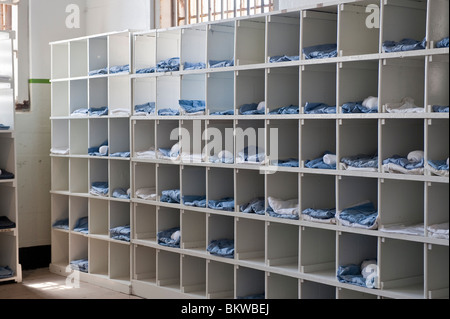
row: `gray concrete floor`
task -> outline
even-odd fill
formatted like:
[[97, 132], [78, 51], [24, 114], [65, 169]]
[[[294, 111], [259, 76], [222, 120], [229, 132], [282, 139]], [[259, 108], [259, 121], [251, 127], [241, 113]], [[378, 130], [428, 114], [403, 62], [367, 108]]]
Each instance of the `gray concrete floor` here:
[[138, 297], [117, 292], [87, 283], [80, 282], [79, 289], [66, 284], [66, 277], [60, 276], [52, 273], [46, 268], [22, 272], [22, 283], [0, 283], [0, 299], [142, 299]]

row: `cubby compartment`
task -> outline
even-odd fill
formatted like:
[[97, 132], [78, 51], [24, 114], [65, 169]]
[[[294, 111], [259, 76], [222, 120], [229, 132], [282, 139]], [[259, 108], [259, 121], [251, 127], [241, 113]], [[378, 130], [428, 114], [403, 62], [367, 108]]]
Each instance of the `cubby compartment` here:
[[102, 35], [104, 36], [91, 37], [88, 44], [89, 52], [88, 60], [89, 62], [89, 75], [97, 75], [100, 74], [94, 71], [103, 70], [104, 68], [105, 72], [101, 74], [107, 74], [108, 64], [108, 39], [107, 35]]
[[52, 45], [52, 53], [51, 51], [52, 59], [52, 79], [60, 79], [69, 77], [69, 44], [66, 42], [62, 43], [56, 43]]
[[112, 242], [111, 242], [109, 247], [110, 251], [109, 270], [109, 278], [126, 282], [130, 282], [131, 274], [130, 267], [131, 261], [130, 246], [128, 245]]
[[[448, 111], [449, 101], [449, 93], [448, 89], [449, 85], [449, 54], [445, 55], [435, 55], [427, 57], [426, 64], [427, 69], [426, 72], [426, 90], [427, 94], [426, 98], [427, 112], [437, 112], [436, 108], [440, 107], [447, 107]], [[448, 8], [448, 1], [447, 6]], [[448, 30], [447, 33], [448, 36]]]
[[[205, 207], [206, 203], [206, 188], [207, 190], [206, 181], [206, 170], [204, 167], [186, 166], [182, 166], [182, 203], [187, 206]], [[201, 203], [196, 202], [201, 200]]]
[[[353, 119], [349, 120], [345, 119], [338, 122], [338, 145], [339, 145], [337, 161], [339, 164], [338, 168], [344, 170], [360, 170], [377, 172], [379, 169], [379, 152], [378, 148], [379, 142], [379, 124], [378, 120], [366, 119]], [[360, 158], [365, 160], [360, 162], [355, 160]], [[392, 136], [386, 138], [392, 141]]]
[[336, 299], [336, 287], [312, 281], [302, 280], [300, 286], [300, 299], [321, 299], [323, 300], [328, 299]]
[[426, 276], [427, 280], [426, 293], [426, 297], [430, 299], [448, 299], [449, 295], [449, 276], [448, 272], [449, 264], [449, 246], [432, 245], [428, 245], [428, 248], [426, 252]]
[[206, 53], [207, 29], [206, 25], [196, 25], [196, 26], [181, 29], [181, 64], [184, 70], [201, 69], [206, 68]]
[[70, 42], [70, 78], [78, 77], [82, 77], [87, 76], [88, 72], [88, 40], [84, 39], [79, 40]]
[[449, 157], [449, 123], [448, 119], [429, 119], [427, 123], [426, 131], [427, 141], [425, 145], [427, 156], [427, 162], [425, 166], [429, 168], [428, 171], [431, 175], [443, 176], [448, 175], [448, 171], [442, 170], [438, 170], [439, 166], [432, 171], [429, 166], [430, 161], [435, 164], [439, 162], [436, 161], [446, 161]]
[[121, 32], [117, 33], [113, 33], [108, 35], [108, 61], [109, 73], [116, 73], [110, 68], [116, 69], [113, 67], [122, 67], [126, 66], [129, 68], [125, 71], [127, 74], [130, 72], [131, 52], [131, 41], [130, 32]]
[[156, 59], [156, 39], [157, 35], [156, 31], [149, 31], [151, 32], [139, 33], [134, 33], [134, 73], [140, 73], [139, 70], [142, 70], [155, 67], [157, 62]]
[[15, 160], [15, 146], [14, 139], [6, 137], [0, 136], [0, 151], [1, 149], [0, 158], [0, 169], [3, 169], [10, 173], [15, 174], [16, 172], [15, 165], [16, 167]]
[[235, 296], [236, 299], [266, 299], [265, 290], [265, 272], [260, 270], [239, 266], [235, 266], [235, 277], [236, 279]]
[[71, 196], [69, 202], [70, 217], [69, 220], [69, 227], [71, 231], [77, 233], [81, 234], [85, 234], [85, 235], [89, 233], [88, 221], [89, 213], [89, 199], [85, 197], [81, 197]]
[[[237, 110], [236, 114], [243, 115], [250, 115], [265, 114], [265, 108], [258, 109], [261, 102], [265, 102], [265, 69], [258, 69], [254, 70], [236, 71], [236, 106]], [[253, 105], [256, 107], [248, 108], [252, 110], [247, 111], [248, 105]]]
[[158, 115], [163, 115], [167, 112], [171, 115], [179, 114], [179, 105], [181, 85], [180, 84], [180, 76], [161, 76], [157, 78], [156, 104], [158, 112]]
[[382, 290], [410, 299], [424, 298], [424, 247], [424, 243], [406, 241], [397, 239], [381, 238], [379, 266], [379, 277]]
[[133, 131], [133, 141], [134, 145], [132, 149], [132, 156], [137, 159], [142, 158], [146, 158], [155, 159], [156, 155], [155, 151], [156, 135], [156, 124], [154, 121], [136, 120], [132, 121]]
[[300, 210], [302, 213], [302, 220], [335, 224], [336, 200], [336, 177], [332, 175], [302, 174], [300, 182], [300, 190], [301, 196], [300, 205]]
[[265, 175], [257, 170], [252, 170], [238, 169], [236, 172], [236, 206], [239, 212], [242, 212], [261, 215], [265, 215]]
[[206, 120], [206, 135], [204, 138], [206, 145], [206, 154], [208, 161], [213, 163], [228, 164], [233, 164], [235, 159], [234, 148], [234, 128], [233, 121], [225, 120]]
[[134, 192], [132, 198], [135, 199], [152, 200], [156, 200], [156, 164], [150, 163], [139, 163], [135, 162], [132, 164], [133, 166], [134, 186], [133, 190]]
[[62, 267], [67, 267], [69, 264], [69, 233], [57, 231], [53, 230], [52, 232], [51, 260], [52, 264], [61, 266]]
[[300, 93], [299, 82], [300, 75], [299, 71], [299, 67], [286, 67], [274, 68], [267, 69], [266, 98], [267, 96], [266, 104], [267, 114], [282, 107], [299, 106]]
[[138, 245], [134, 245], [134, 257], [135, 255], [133, 274], [133, 279], [138, 281], [143, 282], [150, 284], [156, 284], [156, 263], [156, 249], [149, 247]]
[[[87, 116], [87, 112], [80, 112], [89, 107], [88, 100], [88, 80], [84, 79], [70, 81], [70, 100], [69, 98], [70, 105], [70, 109], [68, 112], [74, 117], [77, 116], [83, 116], [83, 115]], [[60, 98], [62, 99], [57, 101], [58, 105], [54, 105], [60, 109], [59, 105], [63, 106], [66, 98], [63, 94], [66, 92], [62, 91], [63, 96], [58, 96], [58, 100]], [[60, 87], [55, 87], [55, 90], [61, 94]], [[67, 112], [65, 109], [63, 114], [62, 112], [61, 115], [66, 116], [70, 114], [64, 114]], [[79, 110], [80, 114], [74, 112]], [[106, 106], [107, 104], [102, 105]]]
[[[268, 62], [270, 62], [273, 57], [287, 56], [288, 57], [299, 57], [300, 43], [300, 16], [299, 12], [291, 12], [289, 13], [275, 14], [267, 16], [267, 23], [266, 27], [267, 31], [267, 54]], [[284, 41], [284, 39], [289, 39], [289, 41]]]
[[158, 286], [179, 290], [180, 290], [180, 272], [181, 262], [180, 260], [181, 256], [177, 253], [170, 252], [163, 250], [157, 250], [157, 279], [156, 281]]
[[[167, 231], [168, 230], [176, 228], [180, 228], [181, 230], [180, 210], [166, 207], [157, 207], [157, 227], [158, 233]], [[179, 247], [179, 243], [177, 246]], [[157, 242], [160, 244], [162, 243]]]
[[[73, 82], [65, 81], [59, 82], [52, 82], [51, 86], [52, 102], [52, 106], [51, 113], [52, 117], [69, 116], [69, 102], [71, 99], [69, 101], [69, 84]], [[7, 121], [1, 116], [1, 124], [9, 125], [13, 123], [3, 123]], [[83, 107], [87, 107], [87, 99], [86, 101]]]
[[[266, 193], [268, 201], [267, 206], [267, 212], [274, 217], [298, 219], [299, 213], [299, 174], [292, 172], [277, 172], [275, 173], [266, 175]], [[276, 213], [278, 209], [271, 208], [271, 199], [275, 202], [279, 208], [280, 212]]]
[[[379, 69], [379, 60], [369, 61], [361, 61], [340, 63], [338, 68], [339, 80], [339, 85], [338, 104], [341, 108], [339, 112], [342, 113], [363, 113], [362, 111], [369, 113], [373, 113], [378, 111], [378, 105], [367, 107], [367, 104], [363, 103], [366, 99], [373, 97], [378, 99]], [[352, 107], [355, 103], [362, 109], [356, 109]]]
[[336, 120], [316, 119], [307, 119], [301, 121], [301, 140], [300, 144], [301, 146], [300, 150], [301, 154], [301, 167], [304, 167], [312, 169], [335, 169], [336, 167], [332, 162], [323, 157], [328, 154], [331, 155], [335, 155], [337, 150], [336, 139]]
[[446, 22], [449, 21], [449, 2], [445, 0], [438, 0], [436, 1], [428, 1], [427, 12], [427, 39], [430, 44], [429, 48], [435, 48], [437, 43], [444, 38], [449, 36], [449, 24]]
[[77, 235], [72, 233], [73, 234], [69, 234], [69, 247], [70, 245], [69, 253], [69, 257], [71, 265], [73, 270], [79, 270], [86, 273], [90, 271], [88, 266], [86, 270], [84, 267], [75, 267], [78, 265], [71, 264], [75, 261], [84, 260], [89, 260], [88, 255], [90, 251], [88, 241], [90, 240], [86, 237]]
[[70, 155], [87, 155], [89, 148], [89, 119], [70, 119]]
[[111, 118], [109, 125], [110, 129], [109, 134], [109, 153], [120, 158], [129, 158], [126, 153], [130, 152], [130, 123], [128, 118]]
[[[181, 85], [180, 100], [189, 101], [201, 101], [206, 103], [206, 74], [191, 74], [187, 75], [181, 75]], [[202, 111], [192, 110], [184, 110], [183, 114], [188, 115], [202, 115], [206, 114], [206, 108]]]
[[238, 111], [235, 111], [235, 77], [234, 72], [214, 72], [207, 74], [207, 108], [210, 115], [231, 115], [238, 114]]
[[377, 299], [377, 296], [374, 294], [370, 294], [363, 292], [358, 291], [339, 287], [338, 289], [337, 287], [337, 299], [351, 299], [355, 300], [360, 299]]
[[[219, 64], [219, 62], [229, 61], [234, 62], [235, 44], [235, 21], [231, 21], [225, 22], [216, 23], [208, 25], [207, 46], [207, 51], [208, 67], [213, 68], [218, 67], [224, 65], [229, 65], [229, 63]], [[234, 64], [233, 62], [231, 66]]]
[[[338, 253], [337, 261], [338, 271], [334, 274], [338, 277], [335, 279], [344, 285], [349, 285], [357, 287], [370, 288], [379, 288], [378, 281], [380, 277], [380, 269], [382, 269], [382, 254], [378, 259], [378, 237], [365, 235], [354, 233], [338, 233], [338, 241], [337, 245]], [[353, 276], [361, 276], [360, 270], [370, 274], [365, 278], [360, 278], [360, 280], [354, 280]], [[375, 271], [371, 275], [369, 270], [374, 268], [371, 267], [375, 267]], [[398, 257], [391, 256], [392, 260], [400, 258]], [[362, 262], [370, 262], [367, 266]], [[365, 286], [360, 286], [356, 283], [359, 283]], [[349, 268], [354, 270], [352, 271], [348, 271]]]
[[447, 236], [440, 234], [440, 229], [445, 229], [444, 225], [447, 223], [447, 231], [448, 229], [449, 217], [449, 196], [448, 198], [449, 191], [449, 187], [448, 183], [427, 183], [425, 191], [426, 193], [426, 212], [427, 235], [434, 238], [449, 239], [448, 231], [446, 235]]
[[109, 161], [102, 159], [91, 159], [89, 162], [89, 180], [90, 194], [96, 196], [109, 197], [113, 190], [110, 189], [109, 170]]
[[[64, 230], [64, 231], [68, 230], [69, 212], [69, 197], [65, 195], [53, 194], [51, 196], [51, 203], [52, 211], [51, 222], [53, 229]], [[55, 223], [61, 226], [64, 224], [64, 227], [54, 227]], [[11, 216], [7, 216], [9, 219], [14, 221], [14, 218]], [[67, 224], [67, 228], [65, 227]]]
[[[89, 80], [89, 109], [97, 109], [101, 108], [108, 107], [108, 78], [97, 78]], [[90, 115], [93, 116], [94, 114], [91, 113]], [[109, 109], [107, 113], [108, 115]]]
[[181, 248], [186, 249], [192, 250], [204, 253], [206, 252], [207, 243], [206, 226], [206, 215], [201, 212], [190, 211], [186, 210], [181, 210], [181, 227], [182, 233], [181, 244]]
[[109, 207], [108, 202], [103, 200], [90, 198], [89, 201], [89, 221], [90, 235], [101, 238], [105, 239], [109, 238]]
[[129, 118], [128, 117], [131, 113], [131, 107], [130, 103], [131, 99], [131, 89], [130, 80], [128, 76], [116, 76], [108, 78], [108, 103], [103, 106], [109, 105], [109, 115], [114, 116]]
[[[52, 147], [51, 149], [51, 153], [57, 155], [69, 155], [69, 120], [53, 120], [52, 123], [52, 139], [51, 143]], [[0, 139], [0, 145], [2, 144]]]
[[[308, 48], [324, 45], [337, 45], [338, 35], [338, 26], [337, 19], [338, 21], [337, 6], [332, 5], [327, 7], [313, 10], [307, 10], [301, 11], [301, 39], [302, 59], [306, 59], [304, 52]], [[335, 57], [332, 55], [325, 55], [322, 57]]]
[[0, 213], [2, 217], [7, 217], [11, 222], [15, 223], [17, 228], [18, 220], [16, 219], [16, 215], [15, 213], [17, 209], [16, 206], [16, 201], [17, 201], [15, 192], [14, 188], [7, 186], [2, 186], [0, 183], [0, 198], [2, 199], [0, 202]]
[[106, 277], [109, 275], [109, 243], [108, 241], [91, 238], [89, 240], [89, 273], [99, 275]]
[[224, 263], [211, 260], [207, 260], [207, 299], [233, 299], [234, 297], [235, 284], [234, 275], [234, 266], [231, 264]]
[[[234, 202], [232, 206], [228, 205], [232, 200], [233, 202], [235, 196], [234, 187], [234, 173], [233, 169], [221, 168], [214, 168], [210, 167], [212, 168], [207, 168], [207, 184], [208, 190], [207, 196], [208, 202], [207, 204], [209, 208], [213, 209], [229, 211], [235, 211]], [[224, 205], [220, 205], [223, 201]]]
[[205, 298], [206, 294], [206, 263], [205, 259], [186, 255], [182, 255], [181, 258], [182, 267], [181, 270], [181, 291], [184, 293], [189, 294], [200, 297]]
[[406, 57], [404, 58], [399, 58], [385, 59], [381, 60], [380, 83], [379, 102], [380, 112], [390, 113], [423, 112], [425, 100], [425, 57]]
[[155, 112], [157, 96], [157, 78], [155, 77], [144, 78], [144, 77], [138, 78], [132, 78], [133, 86], [133, 94], [132, 92], [133, 100], [133, 115], [147, 116], [156, 114]]
[[299, 279], [297, 278], [287, 276], [274, 273], [267, 273], [266, 278], [267, 291], [266, 296], [267, 299], [299, 299]]
[[69, 158], [63, 158], [51, 157], [52, 173], [53, 171], [51, 182], [51, 191], [69, 192]]
[[236, 20], [236, 65], [244, 65], [261, 63], [265, 63], [265, 37], [266, 31], [265, 17], [260, 17], [256, 18], [251, 18], [243, 20]]
[[[389, 0], [382, 3], [381, 13], [382, 11], [382, 22], [381, 34], [383, 42], [388, 41], [393, 41], [398, 42], [406, 38], [413, 39], [417, 41], [422, 41], [426, 35], [427, 1], [422, 1], [406, 2], [398, 0]], [[399, 21], [403, 22], [399, 25]]]
[[301, 107], [305, 107], [307, 103], [322, 103], [331, 107], [336, 106], [337, 96], [337, 66], [333, 63], [328, 64], [305, 65], [301, 67]]
[[339, 16], [339, 40], [340, 56], [346, 56], [366, 54], [373, 54], [379, 52], [380, 30], [379, 9], [380, 1], [367, 0], [355, 3], [343, 4], [340, 5]]
[[236, 259], [248, 263], [256, 264], [261, 266], [265, 265], [265, 222], [261, 221], [244, 218], [236, 218], [236, 229], [235, 252]]
[[204, 161], [204, 152], [205, 142], [203, 139], [203, 135], [205, 131], [205, 122], [200, 120], [182, 120], [180, 124], [180, 132], [179, 136], [180, 140], [180, 151], [181, 161], [184, 163], [200, 163]]
[[266, 264], [270, 267], [274, 267], [283, 269], [297, 273], [299, 269], [299, 227], [295, 225], [289, 225], [273, 222], [266, 222], [267, 244], [266, 251], [267, 249]]
[[[108, 119], [104, 118], [90, 118], [89, 121], [89, 148], [98, 148], [106, 143], [107, 146], [109, 146], [109, 126]], [[94, 151], [93, 154], [97, 156], [99, 152]], [[108, 152], [104, 156], [109, 155], [110, 151], [108, 147]], [[103, 154], [105, 153], [100, 153]]]
[[319, 278], [331, 280], [335, 278], [336, 274], [336, 232], [331, 230], [306, 227], [302, 227], [300, 234], [300, 271], [303, 273], [313, 275]]
[[[85, 194], [89, 193], [89, 189], [90, 187], [88, 177], [88, 171], [89, 173], [88, 164], [88, 160], [84, 159], [71, 158], [70, 163], [69, 182], [70, 180], [69, 191], [73, 194], [80, 193]], [[54, 174], [53, 176], [55, 179], [56, 177]]]
[[156, 218], [157, 207], [152, 205], [148, 205], [137, 203], [133, 203], [134, 223], [134, 232], [133, 237], [140, 242], [147, 243], [155, 243], [157, 235], [157, 216]]
[[157, 186], [158, 198], [162, 197], [161, 196], [163, 191], [172, 190], [180, 190], [180, 170], [179, 166], [176, 166], [167, 164], [158, 164], [157, 169]]
[[157, 30], [156, 51], [156, 59], [157, 63], [169, 59], [176, 58], [180, 58], [181, 54], [181, 30], [178, 28], [172, 28], [174, 29]]
[[[207, 250], [211, 256], [217, 256], [223, 258], [227, 258], [234, 259], [235, 257], [234, 251], [235, 245], [235, 222], [233, 217], [222, 215], [211, 214], [207, 214], [207, 240], [208, 246]], [[219, 254], [214, 250], [211, 254], [211, 249], [219, 246], [221, 242], [223, 247], [228, 248], [226, 252], [225, 250], [218, 250]], [[219, 253], [222, 251], [224, 251], [225, 255]], [[229, 246], [233, 245], [233, 247]]]
[[241, 164], [247, 164], [260, 165], [265, 163], [267, 151], [265, 148], [266, 143], [265, 140], [266, 137], [265, 132], [265, 124], [264, 120], [251, 119], [251, 120], [243, 119], [245, 120], [236, 120], [235, 135], [236, 163]]
[[380, 197], [381, 197], [379, 210], [380, 214], [380, 230], [405, 234], [424, 236], [424, 213], [425, 209], [424, 196], [424, 182], [393, 180], [385, 180], [380, 181]]
[[131, 211], [130, 204], [125, 202], [120, 202], [112, 201], [108, 204], [110, 205], [109, 224], [109, 231], [110, 235], [109, 237], [117, 241], [124, 242], [130, 242], [131, 231], [127, 235], [125, 230], [117, 232], [117, 231], [111, 232], [119, 227], [131, 227]]

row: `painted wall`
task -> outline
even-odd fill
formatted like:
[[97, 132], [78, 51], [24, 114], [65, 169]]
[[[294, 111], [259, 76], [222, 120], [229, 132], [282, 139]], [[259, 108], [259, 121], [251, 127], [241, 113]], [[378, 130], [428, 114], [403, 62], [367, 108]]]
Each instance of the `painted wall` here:
[[338, 1], [336, 0], [275, 0], [274, 4], [276, 5], [274, 6], [280, 10], [298, 8], [303, 6], [307, 6], [320, 3], [328, 3], [330, 2], [335, 3]]

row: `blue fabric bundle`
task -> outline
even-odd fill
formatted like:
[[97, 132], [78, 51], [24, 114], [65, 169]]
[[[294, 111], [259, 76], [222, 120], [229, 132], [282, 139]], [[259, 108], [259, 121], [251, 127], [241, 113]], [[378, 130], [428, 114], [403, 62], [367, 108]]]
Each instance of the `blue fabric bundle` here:
[[212, 240], [208, 246], [207, 249], [208, 252], [213, 255], [228, 258], [234, 258], [234, 240], [226, 239], [220, 239], [216, 240]]
[[166, 190], [162, 191], [162, 195], [160, 199], [161, 202], [172, 203], [180, 203], [180, 194], [181, 194], [180, 190], [176, 189], [177, 190]]
[[405, 38], [398, 42], [392, 41], [384, 41], [382, 47], [384, 52], [389, 53], [394, 52], [398, 52], [416, 50], [421, 50], [426, 48], [426, 41], [425, 37], [422, 41], [418, 41], [413, 39], [407, 38]]
[[123, 241], [130, 242], [130, 233], [131, 233], [129, 224], [124, 226], [120, 226], [116, 227], [110, 229], [110, 235], [112, 239], [114, 239]]
[[208, 206], [210, 209], [228, 211], [234, 211], [235, 204], [234, 203], [234, 199], [229, 197], [224, 198], [219, 200], [209, 200], [208, 202]]
[[305, 59], [314, 59], [329, 58], [336, 57], [337, 55], [337, 44], [324, 44], [320, 45], [317, 45], [308, 47], [303, 49], [303, 54], [305, 55]]
[[88, 217], [83, 217], [78, 219], [75, 226], [74, 227], [73, 231], [75, 232], [79, 232], [84, 234], [88, 234], [89, 233], [88, 226]]
[[240, 211], [244, 213], [254, 213], [258, 215], [265, 215], [265, 199], [262, 197], [258, 198], [256, 198], [249, 202], [249, 203], [242, 205], [240, 205]]
[[180, 231], [180, 227], [176, 227], [163, 231], [158, 232], [157, 235], [158, 244], [164, 246], [176, 248], [180, 248], [180, 242], [181, 236], [173, 236], [176, 238], [172, 238], [173, 234]]

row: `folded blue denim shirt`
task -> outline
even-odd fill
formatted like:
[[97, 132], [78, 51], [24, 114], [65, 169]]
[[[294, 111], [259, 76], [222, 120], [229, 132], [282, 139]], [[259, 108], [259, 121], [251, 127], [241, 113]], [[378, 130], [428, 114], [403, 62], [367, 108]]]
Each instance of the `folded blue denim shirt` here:
[[94, 195], [103, 196], [108, 196], [109, 189], [108, 182], [93, 182], [90, 191], [90, 193]]
[[142, 104], [138, 105], [135, 105], [135, 109], [134, 107], [135, 113], [145, 113], [149, 115], [155, 114], [156, 104], [155, 102], [149, 102], [147, 103]]
[[212, 255], [228, 258], [234, 258], [234, 240], [228, 239], [220, 239], [216, 240], [212, 240], [209, 245], [208, 244], [207, 251]]
[[449, 106], [443, 106], [437, 105], [433, 105], [432, 110], [433, 108], [433, 112], [444, 113], [449, 113]]
[[85, 217], [79, 218], [76, 223], [73, 230], [74, 232], [78, 232], [82, 233], [87, 234], [89, 233], [88, 226], [88, 218], [87, 216]]
[[110, 74], [115, 74], [125, 72], [130, 72], [130, 68], [129, 64], [125, 64], [127, 65], [115, 66], [111, 66], [109, 70]]
[[243, 213], [254, 213], [258, 215], [265, 215], [265, 200], [263, 197], [259, 197], [254, 199], [248, 203], [243, 205], [240, 205], [240, 211]]
[[155, 73], [156, 71], [156, 67], [146, 67], [148, 68], [143, 68], [136, 70], [136, 74], [140, 74]]
[[378, 108], [369, 108], [362, 105], [363, 101], [358, 101], [360, 102], [349, 102], [342, 105], [342, 109], [343, 113], [347, 114], [350, 113], [378, 113]]
[[234, 110], [230, 109], [231, 110], [217, 111], [210, 113], [210, 115], [234, 115]]
[[275, 166], [284, 167], [299, 167], [299, 161], [298, 159], [290, 158], [289, 159], [279, 160], [273, 161], [271, 164]]
[[284, 55], [280, 56], [274, 56], [269, 58], [269, 63], [285, 62], [292, 61], [298, 61], [300, 57], [298, 56], [291, 56]]
[[182, 109], [187, 113], [192, 113], [205, 112], [206, 106], [206, 102], [203, 100], [179, 100], [179, 104]]
[[53, 223], [52, 227], [55, 228], [60, 229], [69, 230], [69, 219], [67, 218], [65, 219], [57, 220], [57, 221]]
[[283, 114], [299, 114], [299, 106], [294, 105], [290, 105], [290, 106], [281, 107], [276, 109], [269, 112], [270, 115]]
[[318, 209], [308, 208], [304, 210], [301, 213], [315, 219], [325, 220], [334, 218], [336, 214], [336, 210], [335, 208], [331, 209]]
[[108, 115], [108, 107], [102, 107], [94, 108], [92, 107], [88, 109], [89, 111], [89, 115], [92, 116], [101, 116]]
[[183, 198], [183, 204], [187, 206], [197, 207], [206, 208], [206, 196], [187, 195], [185, 195], [181, 198]]
[[241, 106], [239, 110], [239, 114], [244, 115], [256, 115], [265, 114], [265, 109], [261, 109], [259, 110], [257, 109], [259, 104], [257, 103], [252, 103], [248, 104], [245, 104]]
[[167, 108], [162, 109], [158, 110], [158, 115], [161, 116], [176, 116], [180, 115], [180, 111], [177, 109]]
[[343, 157], [341, 160], [341, 162], [351, 167], [364, 168], [378, 168], [378, 156], [376, 155], [372, 155], [360, 154], [355, 156]]
[[413, 39], [407, 38], [405, 38], [398, 42], [392, 41], [384, 41], [382, 46], [383, 50], [383, 52], [389, 53], [394, 52], [409, 51], [414, 50], [421, 50], [426, 48], [426, 41], [425, 37], [422, 41], [418, 41]]
[[339, 266], [337, 272], [337, 278], [339, 282], [343, 283], [347, 283], [363, 287], [366, 287], [366, 279], [362, 276], [360, 266], [354, 264], [350, 264], [350, 265], [343, 266]]
[[330, 106], [324, 103], [314, 103], [306, 102], [304, 109], [304, 113], [307, 114], [336, 114], [336, 106]]
[[166, 59], [161, 61], [157, 63], [156, 70], [156, 72], [164, 72], [179, 71], [180, 65], [180, 58], [178, 57], [174, 57], [172, 58]]
[[234, 211], [235, 204], [234, 203], [234, 198], [226, 197], [219, 200], [208, 200], [208, 208], [216, 210], [229, 211], [231, 212]]
[[234, 61], [233, 59], [231, 60], [209, 60], [210, 69], [211, 68], [215, 68], [226, 67], [234, 66]]
[[0, 168], [0, 180], [13, 179], [14, 179], [15, 175], [13, 173], [9, 172], [6, 170], [2, 168]]
[[300, 217], [296, 214], [280, 214], [275, 212], [272, 207], [269, 206], [266, 211], [271, 217], [282, 218], [287, 219], [298, 220], [299, 218]]
[[448, 48], [449, 46], [449, 37], [446, 37], [442, 39], [436, 43], [436, 48]]
[[10, 126], [6, 126], [6, 125], [0, 123], [0, 130], [9, 130], [10, 128]]
[[181, 193], [179, 189], [174, 189], [176, 190], [166, 190], [162, 191], [162, 195], [160, 199], [161, 202], [172, 203], [180, 203], [180, 195]]
[[344, 225], [349, 226], [361, 226], [364, 228], [372, 228], [376, 226], [378, 215], [378, 211], [371, 202], [367, 202], [359, 205], [347, 208], [343, 210], [336, 216], [340, 221], [344, 221]]
[[180, 248], [180, 243], [181, 235], [177, 237], [175, 233], [180, 232], [180, 227], [175, 227], [170, 229], [158, 232], [157, 235], [157, 240], [159, 245], [176, 248]]
[[428, 164], [433, 168], [436, 170], [449, 170], [449, 165], [447, 162], [447, 160], [428, 160]]
[[336, 169], [336, 164], [326, 164], [323, 159], [324, 155], [328, 154], [332, 154], [331, 152], [327, 151], [326, 151], [323, 153], [325, 154], [320, 157], [313, 160], [306, 160], [305, 162], [305, 166], [306, 168], [319, 169]]
[[129, 242], [130, 242], [130, 235], [131, 231], [130, 229], [130, 225], [124, 225], [126, 226], [121, 226], [115, 227], [110, 229], [110, 237], [113, 239]]
[[104, 68], [103, 68], [96, 70], [89, 71], [88, 75], [90, 76], [99, 75], [103, 75], [108, 74], [108, 68], [106, 67]]
[[14, 273], [12, 269], [8, 266], [0, 266], [0, 279], [4, 279], [13, 277], [14, 275]]
[[123, 188], [117, 188], [113, 190], [112, 196], [113, 198], [126, 199], [130, 199], [130, 195], [128, 194], [127, 189]]
[[383, 161], [383, 165], [385, 165], [391, 163], [398, 165], [404, 168], [405, 169], [410, 170], [424, 167], [424, 159], [423, 159], [419, 161], [410, 161], [405, 157], [397, 155], [395, 155], [391, 157], [384, 160]]
[[108, 139], [101, 144], [101, 145], [88, 148], [88, 155], [93, 156], [108, 156], [108, 152], [104, 153], [100, 153], [100, 148], [104, 146], [108, 146]]
[[11, 229], [16, 227], [16, 224], [9, 219], [8, 217], [4, 216], [0, 216], [0, 229]]
[[314, 59], [329, 58], [336, 57], [337, 55], [337, 44], [324, 44], [320, 45], [317, 45], [308, 47], [303, 49], [303, 54], [305, 55], [305, 59]]
[[194, 63], [189, 62], [185, 62], [184, 65], [184, 70], [193, 70], [204, 69], [206, 68], [206, 64], [202, 62]]
[[71, 269], [76, 270], [78, 270], [85, 273], [88, 273], [88, 259], [81, 259], [77, 260], [74, 260], [70, 261], [70, 265]]

